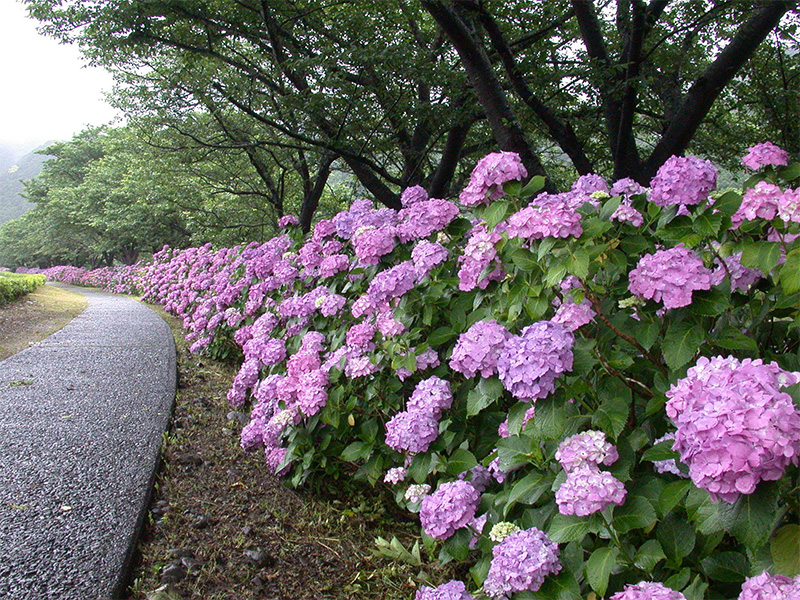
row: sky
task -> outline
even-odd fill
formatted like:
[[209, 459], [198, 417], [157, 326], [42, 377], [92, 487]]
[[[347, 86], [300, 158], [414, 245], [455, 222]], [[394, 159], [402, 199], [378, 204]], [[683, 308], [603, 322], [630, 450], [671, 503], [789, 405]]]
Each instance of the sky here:
[[19, 153], [26, 152], [47, 141], [69, 139], [88, 125], [101, 125], [112, 120], [117, 114], [104, 100], [103, 92], [111, 90], [113, 83], [111, 75], [102, 69], [86, 67], [77, 47], [60, 44], [54, 40], [38, 34], [36, 28], [38, 22], [28, 18], [25, 7], [17, 0], [0, 0], [0, 56], [3, 62], [0, 71], [0, 145], [11, 146]]

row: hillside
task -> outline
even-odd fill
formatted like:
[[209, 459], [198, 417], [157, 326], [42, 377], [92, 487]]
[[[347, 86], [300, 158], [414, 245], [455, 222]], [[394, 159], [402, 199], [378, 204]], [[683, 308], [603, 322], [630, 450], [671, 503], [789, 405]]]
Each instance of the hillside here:
[[43, 163], [49, 158], [34, 151], [25, 155], [9, 167], [4, 168], [0, 174], [0, 225], [8, 221], [18, 218], [34, 206], [28, 202], [20, 195], [23, 189], [22, 181], [36, 177], [39, 173]]

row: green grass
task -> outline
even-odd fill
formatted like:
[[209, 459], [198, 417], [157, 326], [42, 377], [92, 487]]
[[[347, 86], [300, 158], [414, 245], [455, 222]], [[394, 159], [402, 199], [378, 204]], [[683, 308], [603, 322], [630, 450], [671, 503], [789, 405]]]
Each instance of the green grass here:
[[0, 271], [0, 305], [10, 302], [21, 296], [32, 292], [41, 286], [45, 284], [46, 279], [44, 275], [38, 274], [19, 274], [6, 271]]

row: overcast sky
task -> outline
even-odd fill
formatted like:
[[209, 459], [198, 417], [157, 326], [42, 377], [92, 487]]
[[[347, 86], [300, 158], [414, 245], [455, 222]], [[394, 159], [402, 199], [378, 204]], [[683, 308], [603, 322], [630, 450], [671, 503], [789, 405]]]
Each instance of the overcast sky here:
[[103, 92], [112, 89], [112, 77], [102, 69], [85, 67], [77, 47], [63, 45], [36, 32], [37, 21], [28, 18], [25, 7], [16, 0], [0, 0], [0, 56], [2, 60], [0, 72], [0, 145], [9, 145], [27, 151], [46, 141], [68, 139], [88, 125], [101, 125], [114, 119], [115, 111], [103, 101]]

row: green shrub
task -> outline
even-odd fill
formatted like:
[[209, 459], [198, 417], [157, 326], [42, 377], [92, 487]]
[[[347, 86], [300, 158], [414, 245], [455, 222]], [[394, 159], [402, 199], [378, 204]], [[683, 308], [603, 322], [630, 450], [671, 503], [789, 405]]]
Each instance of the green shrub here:
[[0, 305], [8, 303], [21, 296], [34, 291], [40, 286], [45, 284], [45, 276], [41, 274], [22, 274], [0, 271]]

